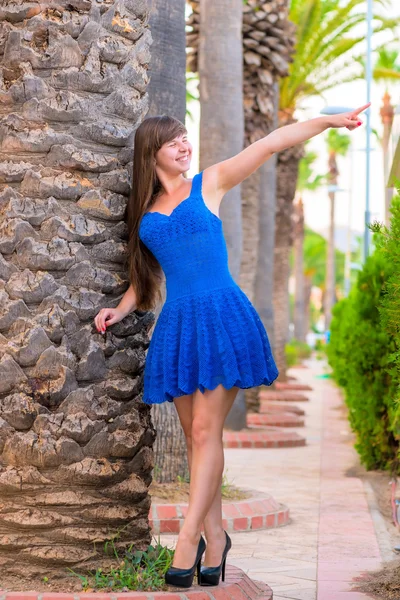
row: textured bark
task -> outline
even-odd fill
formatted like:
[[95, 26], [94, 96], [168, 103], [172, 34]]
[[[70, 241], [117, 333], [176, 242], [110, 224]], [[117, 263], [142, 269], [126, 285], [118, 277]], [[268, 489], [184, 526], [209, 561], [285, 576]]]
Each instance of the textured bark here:
[[307, 331], [305, 319], [305, 301], [304, 294], [305, 290], [304, 269], [304, 206], [301, 198], [295, 203], [294, 216], [294, 268], [295, 288], [294, 311], [294, 337], [300, 341], [305, 341]]
[[[185, 0], [154, 0], [150, 20], [150, 26], [154, 42], [152, 46], [150, 69], [149, 99], [150, 107], [148, 116], [167, 114], [185, 122], [186, 104], [186, 49], [185, 26]], [[185, 437], [175, 407], [167, 403], [152, 406], [152, 417], [157, 433], [154, 448], [155, 459], [154, 478], [160, 482], [172, 482], [177, 481], [178, 476], [183, 478], [187, 476], [188, 468]], [[155, 325], [165, 300], [166, 292], [164, 280], [163, 285], [163, 300], [155, 311]]]
[[[274, 345], [275, 357], [280, 374], [278, 379], [285, 382], [287, 368], [285, 346], [289, 338], [289, 295], [288, 286], [290, 271], [290, 251], [293, 240], [293, 203], [297, 182], [299, 161], [304, 152], [303, 145], [298, 145], [290, 148], [278, 154], [277, 185], [277, 204], [275, 224], [274, 279], [274, 314], [275, 330]], [[289, 116], [281, 114], [280, 124], [284, 125], [295, 121]]]
[[185, 122], [186, 104], [186, 47], [185, 24], [185, 0], [152, 0], [152, 10], [150, 14], [150, 25], [153, 41], [151, 51], [149, 97], [149, 109], [148, 116], [167, 114]]
[[53, 7], [48, 2], [4, 2], [1, 10], [0, 65], [0, 424], [1, 572], [50, 575], [62, 567], [98, 567], [106, 563], [102, 542], [120, 531], [117, 548], [131, 543], [142, 549], [151, 541], [147, 516], [150, 502], [147, 490], [151, 480], [153, 431], [149, 408], [141, 403], [142, 377], [149, 330], [155, 317], [150, 313], [133, 313], [102, 335], [96, 332], [93, 319], [101, 307], [115, 306], [128, 286], [125, 260], [127, 231], [124, 221], [134, 131], [146, 113], [150, 33], [147, 26], [147, 1], [122, 0], [99, 5], [90, 1], [60, 1]]
[[157, 435], [154, 447], [155, 462], [153, 475], [155, 480], [162, 483], [175, 482], [181, 477], [185, 480], [189, 478], [189, 473], [186, 444], [183, 432], [175, 406], [176, 405], [164, 403], [153, 407], [152, 415], [154, 426], [157, 432]]

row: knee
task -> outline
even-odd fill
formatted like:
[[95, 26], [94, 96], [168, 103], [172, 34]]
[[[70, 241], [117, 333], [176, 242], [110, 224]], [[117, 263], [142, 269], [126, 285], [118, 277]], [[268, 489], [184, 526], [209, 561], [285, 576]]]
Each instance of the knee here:
[[204, 446], [209, 441], [213, 434], [213, 430], [210, 423], [209, 423], [203, 419], [194, 419], [192, 423], [191, 438], [192, 444], [197, 447]]

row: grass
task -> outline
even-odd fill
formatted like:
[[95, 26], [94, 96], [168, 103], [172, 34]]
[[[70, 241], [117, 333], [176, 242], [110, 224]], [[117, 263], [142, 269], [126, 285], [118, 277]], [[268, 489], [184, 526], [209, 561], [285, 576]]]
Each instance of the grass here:
[[77, 573], [71, 569], [67, 569], [81, 580], [82, 588], [85, 591], [150, 591], [166, 589], [164, 575], [172, 563], [174, 550], [161, 545], [159, 538], [144, 551], [135, 550], [133, 545], [129, 546], [122, 557], [118, 553], [114, 541], [119, 536], [119, 532], [114, 538], [106, 542], [103, 550], [108, 554], [110, 545], [117, 565], [106, 570], [99, 568], [94, 572], [90, 571], [85, 575]]

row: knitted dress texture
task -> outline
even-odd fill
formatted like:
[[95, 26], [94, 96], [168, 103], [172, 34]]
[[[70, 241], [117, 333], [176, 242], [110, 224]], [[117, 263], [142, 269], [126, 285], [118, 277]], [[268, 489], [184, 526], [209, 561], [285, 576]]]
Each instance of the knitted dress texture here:
[[227, 390], [234, 386], [241, 388], [251, 388], [262, 384], [271, 385], [279, 374], [275, 363], [266, 331], [256, 310], [247, 296], [232, 278], [228, 266], [228, 254], [221, 221], [205, 204], [202, 194], [202, 172], [194, 176], [189, 197], [184, 200], [168, 215], [158, 212], [148, 212], [143, 215], [139, 229], [139, 237], [159, 262], [166, 278], [166, 299], [156, 322], [147, 352], [145, 364], [143, 402], [148, 404], [172, 402], [174, 398], [192, 393], [196, 390], [214, 389], [221, 383]]

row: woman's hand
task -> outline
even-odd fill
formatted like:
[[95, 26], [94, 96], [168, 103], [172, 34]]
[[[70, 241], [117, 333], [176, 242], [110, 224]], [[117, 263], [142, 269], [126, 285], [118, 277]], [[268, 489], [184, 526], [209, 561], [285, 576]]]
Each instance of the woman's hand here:
[[328, 118], [329, 122], [329, 127], [336, 128], [345, 127], [349, 129], [349, 130], [353, 130], [363, 124], [358, 115], [369, 107], [371, 103], [365, 105], [352, 111], [329, 116]]
[[122, 311], [117, 308], [102, 308], [96, 316], [94, 320], [96, 327], [98, 332], [105, 333], [106, 327], [114, 324], [122, 320], [125, 315]]

